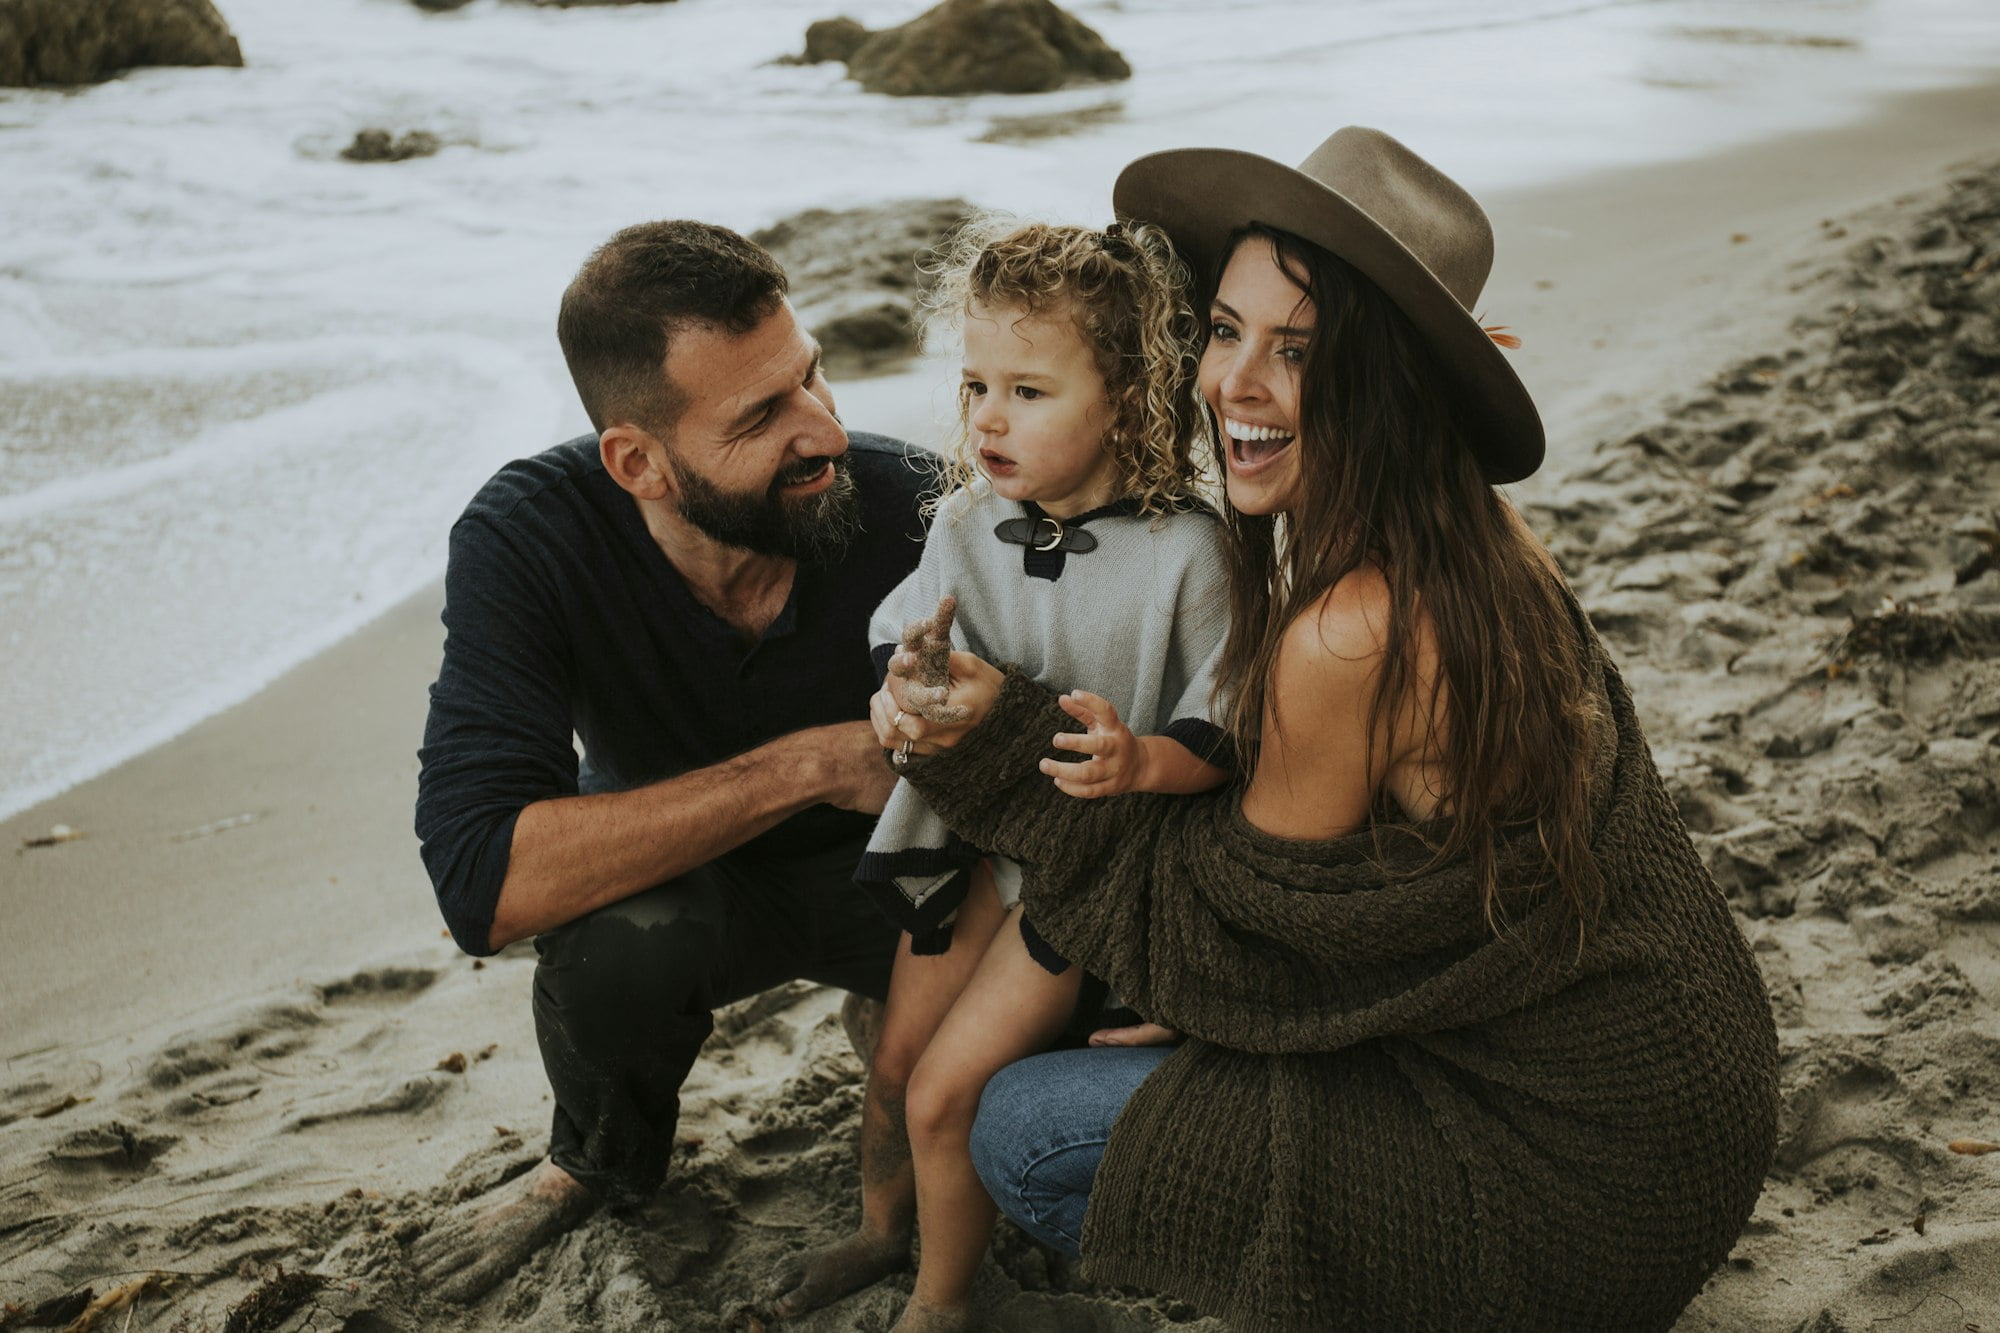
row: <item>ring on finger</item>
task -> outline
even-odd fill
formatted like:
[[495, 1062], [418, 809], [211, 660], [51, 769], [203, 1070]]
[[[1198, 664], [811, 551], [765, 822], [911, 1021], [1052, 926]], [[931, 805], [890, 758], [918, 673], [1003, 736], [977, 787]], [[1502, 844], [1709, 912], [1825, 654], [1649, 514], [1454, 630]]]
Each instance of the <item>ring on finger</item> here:
[[901, 723], [905, 715], [905, 710], [898, 708], [892, 721], [892, 730], [896, 730], [900, 731]]
[[895, 767], [900, 768], [904, 767], [911, 757], [914, 741], [906, 738], [894, 754], [892, 760]]

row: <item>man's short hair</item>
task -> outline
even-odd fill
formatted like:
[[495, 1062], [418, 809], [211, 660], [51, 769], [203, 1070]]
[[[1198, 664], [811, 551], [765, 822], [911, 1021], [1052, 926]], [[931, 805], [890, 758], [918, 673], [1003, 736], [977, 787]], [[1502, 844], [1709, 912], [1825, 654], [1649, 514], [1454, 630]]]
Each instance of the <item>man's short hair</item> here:
[[688, 401], [685, 390], [670, 383], [663, 369], [670, 338], [682, 328], [701, 324], [741, 336], [778, 308], [789, 288], [783, 271], [763, 248], [726, 228], [687, 219], [637, 224], [619, 231], [589, 257], [564, 293], [558, 319], [558, 335], [572, 379], [592, 423], [600, 433], [613, 423], [630, 422], [658, 436], [669, 431]]

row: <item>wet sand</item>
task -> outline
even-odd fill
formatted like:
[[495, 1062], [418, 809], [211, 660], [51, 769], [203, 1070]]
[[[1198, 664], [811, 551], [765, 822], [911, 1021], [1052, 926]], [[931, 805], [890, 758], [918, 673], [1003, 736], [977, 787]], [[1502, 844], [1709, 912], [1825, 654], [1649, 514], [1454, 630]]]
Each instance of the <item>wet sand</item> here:
[[[1898, 100], [1865, 125], [1490, 201], [1502, 250], [1485, 311], [1527, 337], [1519, 363], [1551, 422], [1551, 465], [1518, 493], [1626, 669], [1663, 769], [1763, 964], [1782, 1030], [1785, 1119], [1778, 1167], [1739, 1249], [1681, 1323], [1688, 1329], [1952, 1328], [2000, 1321], [2000, 1157], [1952, 1153], [1951, 1140], [2000, 1140], [2000, 811], [1993, 740], [2000, 727], [2000, 392], [2000, 164], [1962, 167], [2000, 117], [2000, 86]], [[112, 1316], [139, 1329], [218, 1328], [255, 1291], [264, 1328], [752, 1328], [749, 1300], [776, 1256], [841, 1233], [856, 1215], [858, 1071], [828, 991], [786, 988], [730, 1010], [689, 1084], [673, 1183], [641, 1217], [592, 1219], [468, 1314], [436, 1305], [411, 1279], [403, 1246], [444, 1208], [526, 1168], [545, 1145], [548, 1108], [527, 1011], [531, 949], [475, 964], [443, 942], [408, 827], [417, 738], [439, 639], [432, 592], [172, 743], [0, 826], [11, 848], [61, 822], [89, 836], [13, 855], [0, 891], [12, 945], [0, 985], [8, 1062], [0, 1087], [0, 1302], [21, 1305], [168, 1273], [162, 1288]], [[1003, 1329], [1216, 1328], [1164, 1303], [1090, 1290], [1005, 1227], [980, 1292]], [[844, 404], [856, 425], [920, 431], [930, 390], [914, 376], [857, 385]], [[886, 1328], [908, 1286], [894, 1280], [794, 1326], [821, 1330]]]

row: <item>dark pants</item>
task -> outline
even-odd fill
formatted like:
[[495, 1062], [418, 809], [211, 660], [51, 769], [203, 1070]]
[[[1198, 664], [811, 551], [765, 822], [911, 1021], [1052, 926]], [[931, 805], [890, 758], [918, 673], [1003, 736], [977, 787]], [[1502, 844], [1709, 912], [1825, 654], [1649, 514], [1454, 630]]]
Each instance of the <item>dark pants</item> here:
[[885, 997], [898, 932], [850, 878], [864, 846], [858, 841], [801, 861], [775, 862], [728, 856], [539, 936], [533, 1007], [542, 1057], [555, 1100], [551, 1159], [601, 1198], [616, 1204], [650, 1198], [664, 1179], [679, 1109], [679, 1089], [712, 1027], [711, 1010], [789, 980], [803, 978], [879, 998]]

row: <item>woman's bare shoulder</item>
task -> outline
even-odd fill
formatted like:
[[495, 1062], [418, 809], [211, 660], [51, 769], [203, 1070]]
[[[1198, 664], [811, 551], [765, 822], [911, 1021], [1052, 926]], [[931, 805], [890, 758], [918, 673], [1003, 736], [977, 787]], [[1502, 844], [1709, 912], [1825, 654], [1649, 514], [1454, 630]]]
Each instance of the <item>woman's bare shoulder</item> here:
[[1307, 606], [1286, 629], [1279, 656], [1281, 665], [1288, 664], [1312, 673], [1370, 674], [1386, 649], [1393, 603], [1387, 580], [1375, 566], [1358, 567]]
[[1365, 567], [1351, 573], [1301, 611], [1283, 633], [1268, 694], [1260, 758], [1242, 806], [1245, 817], [1260, 830], [1289, 838], [1327, 838], [1348, 832], [1364, 819], [1374, 791], [1367, 767], [1374, 697], [1387, 646], [1391, 597], [1380, 571]]

